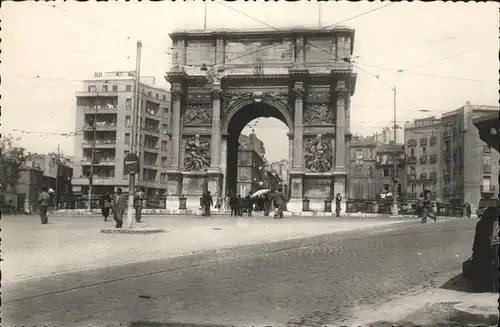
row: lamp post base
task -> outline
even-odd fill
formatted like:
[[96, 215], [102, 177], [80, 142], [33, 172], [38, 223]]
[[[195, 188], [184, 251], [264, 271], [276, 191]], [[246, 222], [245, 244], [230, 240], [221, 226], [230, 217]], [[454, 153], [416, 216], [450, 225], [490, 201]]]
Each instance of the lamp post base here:
[[395, 216], [399, 214], [398, 207], [398, 206], [397, 202], [393, 202], [391, 205], [391, 215]]

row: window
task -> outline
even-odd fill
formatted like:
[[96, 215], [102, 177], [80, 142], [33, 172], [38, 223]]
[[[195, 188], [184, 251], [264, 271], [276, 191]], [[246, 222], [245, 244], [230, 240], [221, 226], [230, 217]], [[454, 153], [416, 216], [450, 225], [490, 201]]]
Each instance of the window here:
[[156, 100], [157, 99], [159, 99], [159, 95], [157, 92], [155, 95]]
[[168, 141], [163, 140], [161, 143], [161, 150], [167, 150], [168, 145], [167, 142]]
[[369, 167], [369, 177], [372, 178], [373, 176], [373, 167]]
[[125, 91], [127, 92], [131, 92], [132, 90], [132, 86], [130, 85], [126, 85], [126, 87]]
[[491, 164], [491, 157], [486, 155], [484, 156], [483, 157], [483, 165], [486, 166], [490, 166]]
[[489, 153], [491, 152], [491, 148], [488, 144], [484, 144], [483, 148], [483, 152], [485, 153]]
[[125, 145], [130, 145], [130, 133], [125, 133], [125, 142], [124, 140]]
[[410, 155], [411, 158], [414, 158], [415, 156], [415, 149], [413, 148], [411, 148], [410, 151], [411, 154]]
[[491, 178], [489, 177], [483, 177], [482, 182], [482, 189], [485, 191], [490, 191], [491, 182]]
[[125, 119], [125, 126], [127, 127], [131, 127], [132, 125], [132, 123], [131, 116], [126, 116]]
[[426, 147], [422, 147], [422, 154], [425, 154], [423, 155], [427, 154], [427, 150]]
[[162, 101], [168, 101], [166, 99], [166, 95], [162, 95]]
[[127, 110], [131, 110], [132, 108], [132, 100], [131, 98], [127, 98], [126, 101], [126, 108]]
[[383, 177], [389, 177], [389, 169], [383, 169], [382, 173], [383, 171]]
[[161, 182], [163, 182], [167, 181], [167, 174], [165, 173], [161, 173], [160, 178]]
[[88, 92], [96, 92], [96, 86], [94, 85], [89, 85], [88, 88]]
[[161, 157], [161, 166], [166, 166], [167, 164], [167, 157]]
[[162, 124], [162, 134], [165, 134], [166, 136], [167, 132], [167, 125], [166, 124]]
[[168, 113], [169, 115], [168, 108], [164, 108], [163, 111], [163, 116], [164, 118], [168, 118]]
[[151, 97], [152, 97], [152, 92], [150, 91], [148, 91], [148, 96]]
[[103, 85], [102, 88], [103, 93], [104, 92], [108, 92], [108, 85]]
[[112, 85], [112, 90], [113, 92], [117, 92], [118, 90], [118, 86], [116, 85]]

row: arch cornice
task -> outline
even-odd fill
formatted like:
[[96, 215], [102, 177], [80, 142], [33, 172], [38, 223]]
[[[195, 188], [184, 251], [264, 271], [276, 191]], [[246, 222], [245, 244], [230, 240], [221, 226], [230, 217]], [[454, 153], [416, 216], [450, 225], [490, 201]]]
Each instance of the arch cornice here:
[[235, 99], [228, 107], [224, 119], [222, 133], [224, 134], [228, 134], [229, 124], [237, 113], [246, 106], [256, 103], [266, 104], [278, 110], [282, 115], [285, 120], [285, 123], [291, 131], [293, 128], [294, 124], [292, 116], [292, 111], [290, 107], [288, 95], [282, 94], [279, 97], [274, 94], [264, 93], [246, 93]]

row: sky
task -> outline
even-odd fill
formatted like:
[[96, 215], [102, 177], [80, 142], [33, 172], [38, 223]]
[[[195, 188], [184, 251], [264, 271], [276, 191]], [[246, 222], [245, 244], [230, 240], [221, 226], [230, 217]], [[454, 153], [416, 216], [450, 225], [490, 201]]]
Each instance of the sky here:
[[[498, 105], [498, 5], [494, 3], [418, 3], [379, 3], [329, 2], [319, 5], [314, 2], [233, 2], [215, 1], [206, 4], [207, 28], [266, 28], [259, 20], [278, 28], [297, 26], [324, 26], [340, 23], [356, 30], [353, 58], [356, 62], [355, 71], [358, 75], [356, 91], [351, 101], [351, 132], [370, 135], [392, 124], [394, 99], [391, 87], [396, 86], [397, 123], [401, 124], [412, 119], [435, 115], [462, 107], [468, 100], [473, 104]], [[65, 155], [74, 155], [74, 138], [57, 134], [75, 131], [75, 92], [83, 90], [81, 80], [92, 77], [95, 71], [135, 70], [136, 40], [143, 40], [141, 75], [155, 76], [158, 87], [169, 87], [163, 77], [171, 64], [171, 40], [167, 34], [177, 29], [203, 29], [205, 5], [201, 2], [134, 2], [86, 3], [57, 1], [53, 2], [3, 3], [1, 14], [2, 62], [2, 133], [21, 137], [19, 143], [30, 151], [39, 153], [56, 151], [58, 144]], [[267, 148], [267, 160], [274, 161], [288, 157], [287, 127], [276, 119], [260, 119], [253, 128]]]

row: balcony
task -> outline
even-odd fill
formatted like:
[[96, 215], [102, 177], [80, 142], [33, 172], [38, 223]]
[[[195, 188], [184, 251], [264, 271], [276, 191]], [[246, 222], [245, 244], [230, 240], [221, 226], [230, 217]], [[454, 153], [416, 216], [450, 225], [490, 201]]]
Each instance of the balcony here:
[[107, 105], [91, 105], [84, 107], [84, 113], [88, 114], [92, 114], [97, 112], [97, 114], [116, 114], [117, 112], [118, 105], [109, 104]]
[[419, 163], [422, 164], [427, 164], [428, 160], [427, 162], [427, 157], [426, 155], [424, 156], [420, 156], [419, 159]]
[[430, 155], [429, 160], [430, 163], [433, 164], [437, 162], [437, 155]]
[[435, 136], [431, 136], [429, 142], [430, 146], [433, 146], [437, 144], [437, 137]]
[[420, 142], [420, 146], [423, 147], [427, 146], [427, 139], [425, 138], [421, 138], [419, 144]]
[[495, 192], [496, 190], [496, 186], [494, 185], [482, 185], [480, 186], [481, 192]]
[[417, 158], [415, 157], [408, 157], [407, 162], [409, 164], [416, 164], [417, 162]]
[[[98, 164], [94, 164], [96, 167], [96, 165], [103, 166], [114, 166], [115, 164], [115, 157], [102, 157], [101, 156], [100, 161]], [[92, 158], [90, 157], [85, 157], [87, 158], [82, 158], [82, 165], [91, 165]]]
[[[96, 139], [96, 148], [115, 148], [116, 146], [116, 140], [110, 140]], [[84, 140], [82, 143], [82, 147], [85, 148], [92, 148], [93, 144], [92, 140]]]
[[[115, 177], [113, 176], [105, 176], [105, 177], [97, 175], [94, 175], [93, 180], [93, 185], [100, 185], [109, 186], [116, 185], [117, 181]], [[76, 185], [81, 186], [89, 185], [89, 179], [86, 177], [81, 176], [81, 177], [72, 179], [72, 185]]]
[[146, 117], [151, 118], [149, 119], [159, 120], [161, 119], [160, 110], [147, 109], [146, 107], [145, 113]]
[[145, 145], [144, 148], [144, 152], [157, 153], [159, 153], [159, 146], [149, 145]]
[[76, 97], [117, 97], [118, 95], [118, 91], [112, 91], [114, 90], [109, 91], [109, 90], [104, 92], [104, 91], [95, 89], [97, 90], [80, 92], [76, 92]]
[[407, 146], [410, 147], [416, 147], [417, 145], [417, 140], [415, 139], [410, 139], [409, 141], [408, 139]]
[[430, 173], [429, 174], [429, 178], [433, 180], [436, 180], [437, 178], [437, 172], [432, 172]]
[[417, 176], [415, 172], [411, 172], [409, 173], [408, 174], [408, 179], [411, 180], [415, 180]]
[[146, 133], [148, 134], [152, 134], [159, 137], [160, 133], [160, 129], [158, 127], [152, 126], [147, 126], [145, 127], [141, 127], [141, 130]]
[[419, 175], [419, 179], [427, 179], [427, 173], [420, 173]]
[[[110, 122], [102, 121], [98, 121], [96, 124], [96, 130], [99, 131], [109, 131], [116, 130], [117, 125], [116, 122]], [[94, 130], [94, 126], [87, 123], [87, 124], [84, 125], [84, 131], [92, 131]]]
[[483, 174], [491, 174], [492, 170], [491, 165], [483, 165]]

